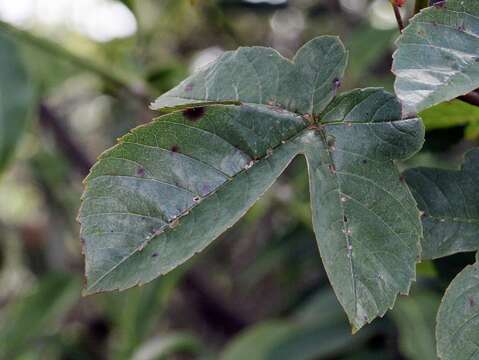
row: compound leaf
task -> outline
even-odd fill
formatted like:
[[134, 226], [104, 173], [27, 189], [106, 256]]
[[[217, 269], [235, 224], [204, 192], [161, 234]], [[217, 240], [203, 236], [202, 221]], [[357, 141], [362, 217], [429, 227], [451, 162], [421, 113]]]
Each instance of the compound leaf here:
[[417, 168], [406, 171], [405, 176], [420, 209], [423, 213], [422, 219], [424, 230], [424, 237], [422, 245], [423, 251], [421, 256], [425, 259], [432, 259], [446, 256], [461, 252], [479, 250], [479, 244], [479, 148], [467, 153], [463, 167], [460, 171], [444, 170], [429, 168]]
[[477, 290], [479, 287], [479, 262], [473, 265], [467, 266], [451, 283], [446, 292], [443, 299], [438, 313], [436, 329], [437, 347], [439, 357], [444, 360], [456, 360], [477, 359], [479, 352], [479, 294]]
[[474, 90], [479, 87], [479, 2], [475, 0], [447, 0], [423, 10], [413, 18], [398, 41], [398, 49], [394, 55], [393, 71], [396, 75], [395, 92], [403, 104], [405, 114], [415, 114], [433, 105], [450, 100]]
[[206, 70], [192, 76], [155, 102], [157, 109], [168, 112], [150, 124], [137, 128], [121, 139], [119, 144], [102, 155], [88, 177], [79, 218], [82, 225], [81, 235], [85, 245], [87, 284], [86, 293], [126, 288], [149, 281], [169, 271], [201, 250], [238, 220], [270, 186], [297, 155], [304, 155], [308, 163], [314, 227], [323, 261], [334, 289], [355, 330], [383, 314], [392, 306], [398, 293], [407, 293], [415, 272], [422, 229], [416, 204], [394, 164], [394, 160], [407, 158], [420, 149], [425, 132], [418, 118], [402, 119], [400, 105], [396, 98], [380, 89], [355, 90], [334, 98], [346, 60], [346, 54], [339, 39], [321, 36], [301, 48], [292, 63], [273, 51], [262, 48], [244, 48], [226, 54]]

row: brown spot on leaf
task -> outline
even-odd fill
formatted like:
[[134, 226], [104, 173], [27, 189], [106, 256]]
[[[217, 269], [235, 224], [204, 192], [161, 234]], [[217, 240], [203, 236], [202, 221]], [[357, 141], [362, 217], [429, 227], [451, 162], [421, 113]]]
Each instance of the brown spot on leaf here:
[[175, 144], [175, 146], [174, 144], [171, 148], [171, 151], [176, 153], [177, 152], [181, 151], [180, 150], [179, 146]]
[[336, 90], [340, 88], [341, 86], [341, 80], [339, 78], [335, 78], [333, 81], [333, 88]]
[[474, 298], [472, 297], [468, 297], [469, 306], [472, 308], [472, 307], [476, 306], [476, 303]]
[[405, 178], [402, 174], [399, 179], [400, 181], [400, 182], [404, 183], [405, 182]]
[[183, 113], [184, 117], [191, 121], [195, 122], [202, 118], [204, 116], [205, 112], [205, 108], [203, 107], [197, 107], [193, 108], [190, 108], [183, 111]]
[[156, 252], [152, 254], [151, 257], [154, 258], [158, 256], [159, 254]]
[[137, 176], [144, 177], [145, 175], [145, 169], [143, 167], [139, 167], [138, 169], [137, 167], [136, 174]]

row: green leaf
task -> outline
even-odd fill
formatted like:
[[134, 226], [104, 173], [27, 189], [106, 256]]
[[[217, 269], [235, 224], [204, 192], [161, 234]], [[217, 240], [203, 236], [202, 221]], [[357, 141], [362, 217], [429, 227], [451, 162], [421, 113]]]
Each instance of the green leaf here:
[[479, 149], [475, 149], [466, 154], [463, 167], [460, 171], [444, 170], [429, 168], [417, 168], [406, 171], [405, 176], [420, 209], [423, 213], [422, 219], [424, 230], [424, 239], [422, 243], [423, 252], [421, 256], [425, 259], [432, 259], [446, 256], [460, 252], [479, 250]]
[[439, 357], [444, 360], [454, 360], [477, 359], [479, 352], [479, 294], [477, 290], [479, 286], [479, 262], [473, 265], [467, 266], [451, 283], [445, 294], [438, 312], [436, 332], [437, 342], [437, 348]]
[[423, 10], [413, 18], [398, 41], [398, 49], [394, 55], [393, 71], [396, 75], [395, 92], [403, 104], [405, 114], [414, 114], [439, 103], [450, 100], [474, 90], [479, 87], [479, 2], [475, 0], [449, 0]]
[[169, 334], [156, 336], [138, 347], [131, 358], [133, 360], [166, 360], [176, 353], [199, 353], [201, 349], [201, 345], [198, 339], [191, 335], [186, 333], [171, 333]]
[[[305, 155], [308, 164], [314, 227], [324, 264], [332, 284], [355, 330], [391, 308], [398, 293], [407, 293], [415, 272], [422, 229], [415, 202], [394, 164], [394, 160], [408, 158], [422, 146], [424, 130], [418, 118], [402, 119], [400, 105], [396, 98], [380, 89], [355, 90], [333, 99], [343, 71], [345, 52], [338, 38], [320, 37], [306, 44], [296, 55], [294, 65], [277, 53], [263, 48], [244, 48], [227, 54], [210, 68], [191, 77], [155, 102], [157, 106], [165, 106], [168, 111], [181, 107], [208, 103], [208, 106], [190, 108], [162, 116], [150, 124], [137, 128], [121, 139], [119, 144], [102, 155], [88, 177], [79, 218], [82, 225], [81, 235], [85, 246], [87, 282], [86, 293], [126, 288], [149, 281], [171, 270], [204, 248], [239, 219], [271, 185], [297, 154]], [[210, 104], [209, 100], [215, 102], [234, 102], [238, 105]], [[194, 98], [186, 98], [188, 92], [195, 93]], [[273, 99], [276, 105], [264, 105]], [[295, 111], [313, 111], [303, 115]]]
[[[116, 328], [118, 340], [115, 343], [114, 359], [130, 359], [135, 350], [142, 348], [141, 343], [147, 339], [151, 334], [160, 317], [164, 314], [165, 306], [182, 275], [178, 270], [170, 273], [159, 281], [140, 288], [135, 288], [130, 290], [119, 297], [115, 297], [109, 296], [106, 300], [109, 312], [116, 323]], [[149, 341], [144, 345], [149, 349]]]
[[244, 359], [255, 360], [307, 360], [329, 358], [335, 358], [356, 348], [374, 334], [374, 327], [362, 332], [356, 336], [352, 336], [346, 318], [332, 292], [323, 290], [314, 295], [305, 306], [301, 307], [298, 312], [288, 319], [268, 320], [250, 328], [233, 339], [225, 348], [220, 356], [220, 360], [240, 360]]
[[227, 52], [221, 56], [219, 60], [185, 80], [180, 85], [158, 98], [152, 105], [153, 110], [169, 111], [185, 105], [224, 102], [241, 103], [251, 103], [267, 105], [278, 105], [296, 113], [305, 114], [319, 114], [335, 96], [347, 62], [347, 53], [338, 38], [330, 36], [323, 36], [309, 42], [298, 51], [292, 61], [282, 57], [275, 49], [260, 47], [244, 47], [232, 52]]
[[44, 278], [29, 295], [14, 302], [6, 309], [6, 315], [0, 325], [0, 358], [5, 359], [12, 359], [28, 350], [28, 343], [37, 337], [47, 335], [54, 330], [56, 325], [71, 307], [74, 303], [78, 301], [78, 294], [80, 287], [80, 283], [77, 279], [67, 275], [53, 273]]
[[430, 130], [447, 128], [466, 125], [466, 138], [472, 140], [476, 139], [477, 135], [474, 129], [479, 126], [479, 107], [457, 100], [453, 100], [453, 101], [442, 103], [426, 110], [420, 113], [420, 116], [424, 122], [426, 130]]
[[434, 331], [435, 325], [435, 320], [440, 301], [439, 296], [431, 292], [420, 292], [415, 295], [413, 291], [413, 295], [399, 299], [392, 313], [393, 318], [398, 325], [401, 351], [409, 360], [436, 360], [436, 344]]
[[14, 43], [0, 34], [0, 68], [5, 70], [0, 72], [0, 172], [4, 169], [12, 156], [19, 140], [25, 129], [33, 103], [33, 87], [21, 58]]

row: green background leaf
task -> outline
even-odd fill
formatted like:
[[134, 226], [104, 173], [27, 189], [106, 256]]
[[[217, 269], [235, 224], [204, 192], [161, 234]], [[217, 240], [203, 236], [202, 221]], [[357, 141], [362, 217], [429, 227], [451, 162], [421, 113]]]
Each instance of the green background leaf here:
[[15, 44], [3, 35], [0, 35], [0, 68], [4, 70], [0, 72], [0, 172], [6, 167], [7, 163], [12, 156], [19, 140], [24, 131], [29, 118], [33, 103], [33, 87]]
[[74, 303], [78, 301], [78, 293], [80, 289], [80, 281], [72, 276], [58, 273], [52, 273], [45, 277], [31, 293], [20, 301], [10, 305], [5, 316], [0, 323], [0, 357], [5, 359], [12, 358], [21, 354], [25, 351], [29, 341], [40, 334], [44, 336], [48, 335], [48, 332], [52, 332]]
[[437, 360], [435, 333], [434, 333], [436, 317], [440, 301], [440, 297], [435, 293], [428, 291], [424, 291], [418, 292], [412, 291], [411, 296], [399, 298], [394, 309], [391, 313], [394, 320], [398, 325], [400, 341], [400, 347], [403, 354], [407, 355], [410, 360]]
[[373, 327], [369, 328], [355, 336], [351, 336], [347, 320], [333, 292], [329, 290], [322, 290], [315, 294], [292, 315], [288, 319], [264, 321], [252, 327], [232, 340], [226, 347], [220, 357], [221, 360], [241, 360], [247, 358], [251, 360], [308, 360], [337, 357], [343, 353], [345, 349], [353, 349], [373, 336], [377, 330]]
[[442, 170], [431, 168], [417, 168], [406, 171], [405, 176], [413, 194], [423, 215], [424, 238], [422, 244], [422, 258], [427, 259], [439, 258], [459, 252], [471, 251], [479, 249], [479, 158], [479, 148], [466, 153], [464, 165], [461, 171]]
[[436, 334], [438, 354], [441, 359], [448, 360], [476, 359], [479, 353], [479, 334], [478, 330], [479, 324], [479, 297], [477, 289], [479, 285], [479, 264], [477, 263], [465, 268], [451, 283], [444, 296], [438, 313]]
[[455, 100], [443, 103], [432, 107], [420, 113], [420, 116], [427, 130], [443, 129], [458, 126], [466, 126], [465, 133], [466, 139], [473, 140], [479, 138], [479, 107], [469, 104], [459, 100]]

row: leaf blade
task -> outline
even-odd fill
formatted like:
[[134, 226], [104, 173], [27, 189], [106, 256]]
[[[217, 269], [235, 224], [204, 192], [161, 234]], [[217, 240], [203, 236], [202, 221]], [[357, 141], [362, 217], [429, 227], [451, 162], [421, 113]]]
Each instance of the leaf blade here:
[[310, 41], [300, 48], [292, 61], [283, 57], [275, 50], [263, 47], [241, 48], [235, 51], [226, 52], [219, 60], [213, 63], [205, 69], [194, 74], [173, 89], [161, 96], [151, 105], [152, 109], [166, 112], [193, 104], [199, 104], [223, 102], [250, 103], [267, 105], [274, 104], [293, 112], [315, 114], [319, 114], [335, 96], [345, 69], [347, 61], [347, 53], [342, 43], [337, 37], [329, 36], [321, 36]]
[[415, 16], [398, 41], [398, 49], [393, 56], [394, 60], [392, 71], [396, 75], [395, 92], [403, 103], [406, 114], [415, 114], [436, 104], [453, 99], [474, 90], [479, 87], [479, 8], [477, 2], [473, 0], [450, 0], [442, 4], [429, 7]]
[[[422, 230], [416, 205], [394, 164], [393, 159], [407, 158], [422, 146], [423, 127], [418, 119], [391, 121], [401, 118], [400, 105], [394, 97], [377, 88], [343, 94], [330, 105], [335, 109], [333, 118], [349, 120], [328, 124], [329, 115], [324, 116], [326, 123], [323, 130], [323, 144], [312, 144], [305, 153], [310, 174], [310, 187], [314, 228], [321, 256], [330, 281], [353, 326], [353, 332], [372, 321], [376, 316], [383, 316], [387, 310], [392, 307], [398, 293], [407, 294], [415, 276], [415, 265], [420, 253], [419, 241]], [[329, 138], [335, 139], [332, 144]]]
[[477, 289], [479, 285], [479, 265], [477, 263], [466, 267], [451, 283], [445, 293], [438, 312], [436, 331], [438, 357], [444, 360], [471, 359], [476, 357], [479, 352], [477, 343], [479, 340], [479, 334], [477, 331], [479, 312]]
[[[295, 135], [294, 128], [302, 129], [306, 126], [305, 121], [295, 115], [280, 115], [272, 110], [262, 109], [264, 115], [252, 121], [263, 122], [269, 117], [271, 129], [279, 116], [285, 139], [272, 137], [273, 142], [260, 144], [255, 137], [250, 143], [241, 144], [251, 160], [231, 179], [223, 178], [223, 182], [205, 182], [206, 178], [204, 174], [192, 179], [208, 189], [203, 192], [182, 191], [172, 193], [171, 187], [159, 194], [158, 187], [166, 183], [145, 179], [151, 171], [143, 162], [140, 168], [125, 169], [131, 172], [126, 182], [117, 183], [117, 169], [102, 165], [112, 152], [103, 155], [87, 181], [93, 190], [87, 186], [79, 218], [82, 225], [82, 236], [85, 240], [86, 256], [86, 264], [99, 264], [99, 269], [87, 268], [88, 287], [86, 293], [130, 287], [151, 280], [161, 274], [169, 271], [199, 251], [237, 221], [256, 200], [274, 181], [297, 153], [298, 149], [295, 143], [280, 144]], [[209, 109], [199, 123], [218, 129], [218, 133], [224, 132], [226, 127], [218, 128], [214, 125], [217, 118], [224, 119], [225, 112], [237, 118], [250, 115], [250, 106], [230, 107], [218, 106]], [[100, 241], [108, 244], [115, 241], [121, 243], [124, 249], [121, 253], [112, 255], [112, 249], [107, 248], [103, 259], [100, 253], [93, 251]], [[181, 169], [188, 166], [183, 163], [170, 162], [166, 172], [174, 172], [177, 168], [180, 176], [168, 178], [170, 182], [180, 182], [185, 172]], [[188, 117], [177, 113], [164, 116], [152, 125], [139, 128], [136, 133], [147, 131], [161, 123], [166, 118]], [[121, 218], [116, 222], [110, 218], [108, 222], [104, 222], [105, 210], [115, 205], [118, 210], [114, 216]], [[115, 183], [99, 184], [91, 183], [97, 179], [103, 180], [104, 171], [110, 171]], [[145, 268], [147, 263], [150, 267], [142, 273], [122, 271], [123, 268]], [[162, 241], [165, 247], [155, 249], [147, 244]], [[224, 198], [231, 200], [232, 207], [220, 207]], [[171, 241], [170, 236], [185, 239], [181, 245]], [[121, 186], [130, 186], [131, 193], [121, 194]], [[134, 228], [135, 242], [130, 242], [130, 228]], [[112, 189], [118, 198], [115, 203], [110, 202]], [[114, 235], [110, 240], [106, 239], [109, 233], [114, 234], [120, 230], [121, 235]], [[289, 130], [285, 128], [286, 118], [293, 126]], [[167, 156], [179, 157], [176, 152], [170, 151]], [[202, 224], [197, 232], [191, 233], [198, 224]], [[149, 180], [147, 187], [137, 184]], [[141, 202], [136, 201], [134, 197], [141, 195]], [[254, 164], [252, 158], [261, 155]], [[96, 215], [91, 220], [92, 212], [96, 211]], [[100, 203], [91, 202], [96, 197]], [[235, 130], [242, 131], [243, 127], [239, 126]], [[167, 209], [161, 208], [161, 204], [166, 204]], [[165, 165], [165, 161], [160, 159], [159, 163]], [[129, 215], [124, 215], [126, 206]], [[116, 263], [113, 267], [108, 267], [110, 263]], [[133, 132], [131, 136], [141, 137]], [[119, 170], [124, 175], [125, 168]], [[133, 183], [130, 177], [136, 178]]]
[[479, 249], [477, 234], [479, 230], [479, 193], [477, 183], [479, 172], [478, 164], [479, 160], [479, 150], [475, 149], [466, 154], [464, 165], [461, 171], [457, 171], [422, 168], [411, 169], [405, 172], [406, 179], [423, 214], [424, 237], [423, 242], [423, 259], [434, 259], [454, 254], [458, 252], [473, 251]]

